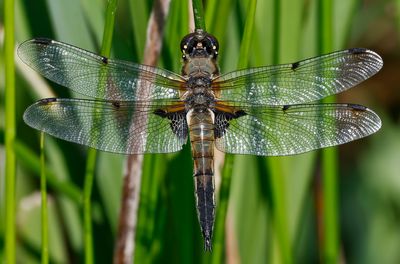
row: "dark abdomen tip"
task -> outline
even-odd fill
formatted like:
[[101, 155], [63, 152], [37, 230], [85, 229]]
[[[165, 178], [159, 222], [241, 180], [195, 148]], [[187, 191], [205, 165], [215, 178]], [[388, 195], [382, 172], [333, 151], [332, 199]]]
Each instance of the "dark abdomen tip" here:
[[204, 245], [204, 250], [207, 251], [211, 252], [212, 250], [212, 245], [211, 238], [207, 238], [209, 237], [205, 238]]

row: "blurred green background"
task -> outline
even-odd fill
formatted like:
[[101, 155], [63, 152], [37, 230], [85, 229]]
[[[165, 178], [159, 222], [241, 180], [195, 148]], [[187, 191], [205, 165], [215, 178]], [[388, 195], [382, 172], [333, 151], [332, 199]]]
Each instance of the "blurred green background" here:
[[[384, 67], [377, 75], [358, 86], [337, 96], [337, 101], [363, 104], [377, 112], [383, 121], [383, 127], [377, 134], [339, 147], [339, 160], [337, 166], [339, 173], [339, 262], [354, 263], [400, 263], [400, 91], [398, 87], [400, 80], [400, 0], [340, 0], [333, 3], [333, 51], [353, 47], [364, 47], [374, 50], [383, 57]], [[265, 169], [266, 159], [249, 156], [235, 156], [227, 218], [225, 263], [281, 263], [288, 260], [294, 263], [321, 262], [323, 233], [321, 229], [321, 166], [318, 151], [295, 156], [272, 159], [280, 174], [279, 190], [274, 190], [269, 173]], [[141, 191], [139, 218], [136, 240], [136, 263], [208, 263], [210, 257], [204, 252], [194, 204], [190, 150], [187, 145], [182, 152], [165, 155], [146, 155], [143, 182], [147, 187]], [[22, 117], [25, 108], [38, 99], [51, 96], [64, 97], [74, 96], [66, 89], [44, 80], [26, 67], [16, 57], [17, 81], [17, 140], [15, 148], [17, 156], [17, 259], [19, 263], [40, 263], [39, 133], [24, 124]], [[45, 148], [49, 195], [50, 260], [54, 263], [74, 263], [83, 261], [83, 230], [81, 193], [84, 179], [87, 148], [46, 136]], [[310, 0], [274, 1], [258, 1], [248, 61], [250, 66], [268, 65], [276, 62], [287, 63], [318, 55], [317, 38], [318, 18], [317, 1]], [[92, 0], [16, 0], [16, 39], [18, 43], [34, 37], [48, 37], [99, 53], [102, 38], [106, 1]], [[96, 263], [111, 263], [118, 221], [125, 156], [101, 152], [98, 159], [93, 196], [94, 251]], [[220, 66], [223, 73], [236, 69], [249, 1], [205, 1], [206, 29], [220, 40]], [[148, 20], [152, 7], [158, 1], [120, 0], [116, 15], [112, 57], [137, 62], [142, 62]], [[189, 8], [187, 0], [172, 0], [167, 20], [159, 66], [180, 73], [180, 39], [189, 32]], [[4, 56], [0, 53], [0, 260], [4, 255], [4, 209], [6, 201], [4, 195]], [[272, 198], [274, 191], [279, 192], [285, 217], [284, 232], [289, 245], [289, 252], [283, 249], [273, 216], [275, 203]], [[0, 45], [3, 50], [3, 15], [0, 19]], [[4, 0], [0, 0], [0, 12], [4, 12]], [[275, 2], [280, 3], [280, 10], [274, 9]]]

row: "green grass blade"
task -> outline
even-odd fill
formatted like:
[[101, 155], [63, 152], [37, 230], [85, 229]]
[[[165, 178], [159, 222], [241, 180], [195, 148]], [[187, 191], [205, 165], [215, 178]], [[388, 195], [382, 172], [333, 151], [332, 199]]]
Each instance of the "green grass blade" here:
[[136, 239], [141, 242], [136, 244], [136, 251], [135, 258], [136, 262], [145, 261], [149, 263], [153, 263], [159, 255], [160, 253], [159, 243], [155, 243], [154, 239], [158, 236], [157, 232], [159, 221], [156, 216], [160, 214], [156, 209], [162, 209], [156, 205], [163, 199], [160, 199], [160, 192], [166, 169], [166, 161], [164, 155], [155, 155], [150, 159], [148, 158], [144, 159], [143, 166], [143, 175], [147, 176], [142, 178], [140, 193], [140, 200], [142, 205], [138, 209], [138, 219], [137, 223]]
[[[322, 262], [327, 263], [337, 263], [339, 255], [339, 234], [338, 211], [338, 153], [337, 148], [330, 148], [322, 150], [322, 178], [323, 200], [323, 221]], [[318, 48], [320, 54], [331, 52], [333, 48], [333, 2], [330, 0], [318, 2], [317, 16], [318, 34]], [[332, 96], [323, 100], [324, 103], [330, 103], [335, 102], [335, 97]]]
[[[267, 170], [270, 174], [271, 194], [272, 195], [271, 202], [271, 209], [274, 232], [276, 236], [279, 254], [279, 258], [282, 263], [292, 263], [292, 253], [290, 244], [288, 222], [286, 213], [287, 209], [285, 199], [285, 184], [282, 171], [282, 167], [280, 158], [271, 157], [267, 159]], [[283, 8], [283, 2], [279, 0], [275, 0], [273, 3], [273, 7], [272, 50], [272, 63], [277, 64], [281, 63], [281, 48], [283, 44], [281, 43], [283, 26], [282, 23], [282, 15], [285, 11]]]
[[206, 28], [204, 16], [204, 12], [203, 5], [201, 0], [193, 0], [192, 2], [193, 12], [195, 27], [197, 29], [201, 29], [206, 30]]
[[[81, 204], [82, 196], [81, 190], [73, 184], [65, 180], [61, 180], [57, 178], [55, 172], [47, 168], [46, 169], [45, 173], [47, 176], [47, 182], [49, 186], [57, 192], [67, 197], [77, 204]], [[19, 163], [34, 173], [33, 175], [40, 177], [41, 169], [40, 159], [34, 152], [21, 142], [17, 140], [14, 145], [15, 150]]]
[[14, 148], [16, 133], [16, 124], [15, 77], [14, 54], [15, 41], [14, 36], [14, 0], [4, 0], [4, 25], [5, 35], [4, 50], [5, 80], [5, 154], [6, 158], [5, 165], [5, 185], [6, 209], [5, 232], [5, 263], [16, 263], [16, 258], [16, 196], [15, 190], [16, 186], [16, 158]]
[[257, 4], [257, 0], [250, 0], [248, 4], [246, 18], [245, 26], [240, 48], [239, 59], [237, 67], [238, 69], [247, 67], [249, 63], [250, 44], [251, 44], [254, 28], [254, 24]]
[[[93, 149], [89, 149], [88, 153], [86, 169], [84, 187], [83, 191], [84, 211], [84, 223], [85, 259], [85, 263], [89, 264], [94, 263], [93, 250], [93, 235], [92, 228], [91, 205], [91, 196], [96, 165], [97, 150]], [[112, 37], [113, 33], [116, 10], [118, 2], [117, 0], [108, 1], [106, 12], [106, 19], [104, 28], [102, 46], [101, 51], [101, 55], [104, 56], [109, 57], [111, 50]]]
[[40, 132], [40, 163], [41, 171], [40, 176], [41, 198], [41, 235], [42, 239], [41, 250], [42, 264], [47, 264], [49, 261], [49, 257], [48, 236], [48, 227], [47, 204], [47, 194], [46, 179], [46, 175], [45, 171], [46, 169], [45, 165], [44, 142], [44, 132]]
[[102, 33], [104, 29], [103, 27], [104, 19], [105, 6], [106, 2], [104, 1], [100, 2], [96, 0], [87, 0], [85, 1], [80, 1], [81, 8], [83, 12], [84, 18], [86, 22], [88, 30], [89, 30], [93, 39], [93, 42], [97, 44], [102, 42]]
[[96, 163], [97, 151], [93, 149], [89, 149], [88, 152], [86, 170], [83, 191], [83, 197], [84, 231], [84, 245], [85, 263], [90, 264], [94, 263], [93, 250], [93, 234], [92, 230], [91, 199], [91, 195], [94, 177]]
[[[222, 177], [218, 202], [218, 209], [216, 213], [216, 218], [214, 240], [214, 248], [212, 258], [212, 263], [219, 263], [223, 262], [224, 252], [225, 225], [228, 208], [229, 195], [229, 191], [231, 184], [231, 180], [234, 160], [234, 156], [230, 154], [226, 154], [222, 173]], [[237, 68], [245, 68], [249, 63], [249, 56], [250, 46], [254, 29], [254, 24], [257, 2], [256, 0], [250, 0], [248, 3], [245, 26], [240, 48], [239, 59]]]
[[211, 260], [211, 263], [223, 263], [225, 248], [225, 231], [226, 215], [227, 215], [231, 181], [232, 172], [233, 168], [234, 156], [230, 154], [225, 154], [224, 166], [222, 172], [222, 177], [220, 186], [218, 203], [217, 207], [214, 237], [213, 242], [213, 252]]
[[139, 62], [143, 61], [143, 53], [145, 44], [146, 34], [146, 29], [145, 25], [147, 24], [149, 11], [148, 10], [147, 2], [142, 0], [142, 1], [128, 1], [131, 17], [131, 22], [134, 36], [133, 40], [135, 44], [135, 53], [137, 56]]
[[50, 19], [55, 36], [57, 40], [64, 41], [75, 44], [86, 44], [85, 48], [90, 50], [94, 50], [94, 46], [91, 40], [91, 35], [90, 30], [85, 21], [84, 12], [84, 8], [82, 8], [79, 0], [59, 1], [48, 0], [46, 1], [49, 12]]
[[287, 210], [285, 198], [285, 183], [282, 170], [282, 166], [280, 162], [279, 158], [274, 157], [270, 157], [267, 161], [268, 166], [267, 168], [269, 172], [270, 176], [270, 180], [272, 196], [271, 208], [272, 214], [273, 226], [277, 239], [279, 254], [279, 258], [282, 263], [293, 263], [289, 235], [289, 228], [286, 210]]
[[[207, 1], [207, 7], [205, 11], [205, 19], [209, 34], [210, 33], [217, 37], [220, 45], [220, 50], [225, 50], [225, 41], [227, 33], [227, 25], [228, 27], [230, 13], [231, 13], [234, 6], [230, 0], [221, 0], [217, 1]], [[235, 27], [230, 27], [231, 30], [235, 30]], [[232, 65], [232, 69], [236, 65]], [[225, 18], [227, 19], [220, 19]], [[220, 63], [221, 65], [221, 60]]]
[[118, 3], [118, 0], [110, 0], [107, 5], [106, 14], [105, 27], [104, 25], [103, 38], [101, 51], [101, 55], [104, 56], [109, 57], [111, 52], [111, 47], [113, 35], [115, 20], [116, 11]]

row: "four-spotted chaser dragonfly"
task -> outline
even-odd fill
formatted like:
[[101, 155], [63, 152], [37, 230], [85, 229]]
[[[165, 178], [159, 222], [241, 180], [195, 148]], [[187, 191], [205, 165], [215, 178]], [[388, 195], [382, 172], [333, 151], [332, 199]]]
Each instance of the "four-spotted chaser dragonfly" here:
[[32, 68], [47, 78], [76, 92], [95, 99], [71, 99], [49, 98], [40, 100], [25, 110], [24, 119], [29, 126], [65, 140], [89, 146], [100, 150], [124, 154], [167, 153], [181, 150], [189, 135], [194, 163], [194, 180], [197, 212], [206, 250], [210, 250], [215, 215], [214, 180], [214, 147], [226, 153], [268, 156], [292, 155], [330, 146], [338, 145], [370, 135], [381, 128], [381, 120], [374, 112], [364, 106], [353, 104], [320, 104], [312, 102], [348, 89], [367, 79], [379, 71], [383, 65], [381, 57], [373, 51], [361, 48], [349, 49], [289, 64], [251, 68], [220, 74], [217, 62], [219, 45], [216, 38], [202, 30], [197, 30], [182, 39], [180, 47], [183, 54], [183, 65], [181, 74], [154, 67], [106, 58], [73, 46], [52, 40], [39, 38], [24, 42], [18, 49], [19, 57]]

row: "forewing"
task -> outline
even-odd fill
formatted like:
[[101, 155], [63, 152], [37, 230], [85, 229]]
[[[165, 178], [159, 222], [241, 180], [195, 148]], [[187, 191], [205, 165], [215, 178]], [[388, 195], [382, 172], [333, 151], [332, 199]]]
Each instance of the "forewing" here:
[[352, 87], [367, 79], [379, 71], [383, 67], [383, 62], [380, 56], [374, 52], [366, 49], [358, 48], [354, 48], [333, 53], [305, 60], [290, 64], [253, 68], [231, 72], [216, 78], [213, 83], [213, 89], [218, 91], [220, 100], [228, 100], [239, 105], [245, 104], [283, 105], [305, 103], [321, 99], [330, 95], [339, 93]]
[[154, 153], [163, 153], [179, 151], [186, 142], [187, 138], [187, 127], [185, 113], [172, 113], [168, 118], [155, 114], [159, 109], [169, 106], [161, 101], [149, 103], [139, 102], [116, 102], [70, 99], [49, 98], [41, 100], [29, 107], [24, 114], [24, 120], [28, 125], [58, 138], [84, 145], [104, 151], [127, 154]]
[[122, 61], [110, 59], [67, 44], [47, 39], [32, 39], [21, 44], [18, 49], [18, 55], [29, 66], [47, 78], [61, 85], [69, 88], [81, 94], [94, 98], [109, 100], [129, 101], [138, 100], [145, 100], [173, 98], [179, 98], [179, 89], [183, 79], [178, 75], [172, 72], [159, 68]]
[[216, 141], [216, 147], [223, 152], [238, 154], [248, 154], [266, 156], [280, 156], [297, 154], [325, 147], [338, 145], [367, 136], [377, 131], [381, 126], [381, 121], [377, 115], [371, 110], [363, 106], [351, 104], [302, 104], [282, 107], [243, 107], [241, 117], [231, 119], [223, 114], [216, 114], [216, 125], [217, 135], [221, 135]]

